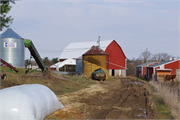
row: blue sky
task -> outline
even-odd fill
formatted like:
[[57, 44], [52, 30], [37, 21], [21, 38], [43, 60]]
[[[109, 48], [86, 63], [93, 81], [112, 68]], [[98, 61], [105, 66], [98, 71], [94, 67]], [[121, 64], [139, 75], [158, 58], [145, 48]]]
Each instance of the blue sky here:
[[[96, 41], [100, 35], [102, 40], [115, 39], [122, 48], [127, 58], [131, 59], [134, 58], [138, 58], [140, 54], [147, 49], [153, 54], [158, 53], [167, 53], [177, 57], [180, 53], [180, 37], [178, 33], [180, 26], [180, 0], [22, 0], [15, 3], [9, 13], [14, 19], [13, 23], [9, 26], [14, 30], [26, 38], [32, 40], [40, 54], [42, 58], [47, 57], [51, 58], [59, 57], [64, 48], [69, 44], [73, 42]], [[25, 53], [26, 59], [29, 58], [29, 52], [26, 48]]]

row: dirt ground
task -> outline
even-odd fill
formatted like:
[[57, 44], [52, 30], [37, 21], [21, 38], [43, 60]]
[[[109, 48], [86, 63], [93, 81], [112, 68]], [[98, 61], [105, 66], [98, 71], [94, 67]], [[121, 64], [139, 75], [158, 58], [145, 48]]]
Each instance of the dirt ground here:
[[129, 78], [120, 78], [120, 77], [116, 79], [118, 80], [109, 81], [105, 81], [101, 82], [97, 81], [97, 84], [92, 85], [88, 88], [75, 92], [57, 96], [60, 102], [64, 105], [63, 109], [57, 111], [51, 115], [46, 118], [47, 119], [153, 119], [155, 115], [154, 103], [152, 102], [151, 97], [151, 93], [148, 88], [148, 85], [144, 82], [137, 79]]

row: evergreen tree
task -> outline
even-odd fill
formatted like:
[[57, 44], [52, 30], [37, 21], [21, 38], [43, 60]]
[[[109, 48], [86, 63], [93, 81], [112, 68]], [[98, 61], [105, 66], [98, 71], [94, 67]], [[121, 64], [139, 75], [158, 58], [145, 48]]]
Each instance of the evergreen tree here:
[[0, 16], [1, 20], [1, 24], [0, 31], [2, 31], [2, 29], [6, 27], [6, 28], [9, 27], [9, 23], [12, 23], [13, 19], [11, 16], [7, 16], [7, 14], [10, 10], [12, 7], [11, 5], [10, 7], [10, 3], [16, 4], [15, 3], [14, 1], [16, 0], [0, 0], [1, 14]]

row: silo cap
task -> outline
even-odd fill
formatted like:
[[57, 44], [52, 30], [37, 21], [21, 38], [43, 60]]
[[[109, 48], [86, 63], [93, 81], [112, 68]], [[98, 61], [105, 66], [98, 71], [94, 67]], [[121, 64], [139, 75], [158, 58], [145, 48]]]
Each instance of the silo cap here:
[[24, 38], [10, 28], [7, 29], [7, 30], [0, 34], [0, 38], [11, 38], [24, 39]]

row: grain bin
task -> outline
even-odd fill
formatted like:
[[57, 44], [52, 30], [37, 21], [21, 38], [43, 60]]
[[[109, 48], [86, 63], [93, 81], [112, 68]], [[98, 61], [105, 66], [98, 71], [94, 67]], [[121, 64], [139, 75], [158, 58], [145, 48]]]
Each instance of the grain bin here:
[[0, 56], [1, 58], [15, 67], [24, 67], [24, 48], [25, 50], [24, 43], [24, 38], [12, 30], [13, 29], [8, 28], [7, 30], [2, 33], [1, 32], [0, 39]]
[[101, 68], [106, 74], [106, 79], [110, 78], [109, 77], [109, 75], [108, 77], [109, 73], [107, 69], [106, 62], [106, 61], [109, 56], [109, 54], [108, 54], [97, 46], [92, 46], [90, 50], [89, 50], [85, 53], [83, 55], [83, 74], [88, 78], [92, 78], [92, 73], [97, 69]]

